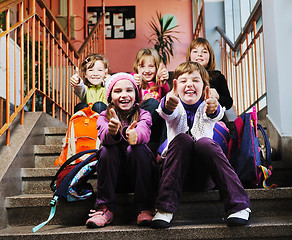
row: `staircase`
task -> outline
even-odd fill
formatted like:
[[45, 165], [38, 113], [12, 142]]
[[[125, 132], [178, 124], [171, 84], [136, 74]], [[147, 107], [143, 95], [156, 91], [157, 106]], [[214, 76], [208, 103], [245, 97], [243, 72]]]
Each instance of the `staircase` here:
[[[252, 203], [252, 212], [249, 226], [228, 228], [224, 222], [225, 213], [217, 191], [212, 191], [205, 193], [184, 193], [178, 212], [174, 215], [173, 226], [168, 229], [157, 230], [143, 227], [138, 227], [135, 223], [135, 218], [131, 211], [132, 194], [119, 194], [119, 207], [112, 225], [98, 229], [87, 229], [85, 223], [89, 211], [94, 201], [93, 199], [78, 202], [68, 203], [62, 200], [58, 202], [56, 215], [50, 222], [36, 233], [31, 232], [33, 227], [46, 220], [50, 212], [49, 204], [52, 194], [49, 184], [57, 169], [52, 164], [61, 152], [62, 139], [66, 133], [66, 128], [45, 127], [45, 145], [34, 145], [35, 168], [22, 168], [21, 172], [22, 178], [22, 195], [6, 197], [6, 206], [8, 217], [8, 227], [0, 231], [0, 239], [38, 239], [42, 240], [53, 239], [157, 239], [281, 239], [292, 239], [292, 187], [280, 187], [272, 190], [258, 189], [247, 189]], [[94, 178], [91, 183], [96, 186]], [[124, 213], [129, 210], [130, 214]]]

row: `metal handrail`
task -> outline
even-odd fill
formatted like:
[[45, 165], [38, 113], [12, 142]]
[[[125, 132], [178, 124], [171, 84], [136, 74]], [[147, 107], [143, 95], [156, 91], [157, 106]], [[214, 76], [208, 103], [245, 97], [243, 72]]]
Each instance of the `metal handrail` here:
[[201, 4], [200, 8], [200, 12], [198, 16], [196, 21], [196, 25], [194, 35], [193, 37], [194, 39], [200, 37], [204, 37], [205, 39], [205, 14], [204, 1], [202, 1]]
[[[0, 137], [6, 132], [6, 144], [9, 145], [10, 141], [10, 137], [11, 125], [16, 116], [20, 115], [20, 124], [24, 124], [24, 111], [42, 111], [48, 113], [62, 121], [68, 123], [69, 119], [78, 100], [69, 84], [69, 78], [73, 73], [74, 69], [87, 54], [98, 51], [100, 53], [104, 54], [104, 36], [103, 17], [99, 20], [86, 40], [86, 43], [77, 51], [51, 11], [43, 0], [9, 0], [0, 3], [0, 13], [4, 12], [6, 17], [6, 25], [3, 32], [0, 33], [0, 44], [1, 50], [0, 57], [0, 74], [6, 77], [0, 79], [1, 83], [0, 96]], [[1, 89], [5, 89], [5, 93], [1, 93]], [[14, 20], [11, 15], [13, 12]]]
[[256, 106], [258, 111], [267, 105], [266, 98], [266, 84], [264, 60], [264, 56], [263, 27], [261, 19], [262, 5], [260, 0], [256, 4], [241, 33], [233, 45], [232, 42], [226, 35], [222, 29], [217, 26], [216, 29], [221, 37], [221, 41], [220, 45], [221, 49], [221, 59], [222, 67], [221, 69], [227, 80], [230, 91], [234, 102], [234, 106], [238, 115], [242, 113], [250, 110], [252, 106]]

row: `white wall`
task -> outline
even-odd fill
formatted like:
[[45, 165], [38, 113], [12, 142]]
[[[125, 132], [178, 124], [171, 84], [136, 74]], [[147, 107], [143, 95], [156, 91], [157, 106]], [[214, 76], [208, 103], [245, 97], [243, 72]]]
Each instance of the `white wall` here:
[[215, 56], [216, 62], [216, 68], [220, 70], [221, 70], [221, 64], [220, 45], [220, 39], [221, 39], [219, 34], [215, 29], [216, 26], [220, 26], [223, 29], [225, 29], [224, 24], [224, 4], [223, 0], [205, 0], [205, 25], [206, 37], [207, 39], [210, 43], [213, 48]]
[[[16, 56], [16, 58], [12, 57], [10, 59], [10, 103], [15, 104], [15, 101], [14, 97], [15, 97], [14, 91], [15, 87], [14, 88], [15, 71], [16, 73], [16, 105], [20, 105], [20, 50], [19, 46], [16, 46], [16, 52], [14, 55], [14, 40], [10, 39], [10, 55], [12, 56]], [[0, 97], [6, 99], [6, 37], [1, 37], [0, 40], [1, 51], [0, 52]]]
[[292, 87], [291, 67], [292, 59], [291, 61], [292, 53], [292, 17], [291, 13], [292, 5], [292, 0], [283, 0], [279, 1], [273, 0], [262, 0], [265, 51], [265, 62], [266, 72], [267, 90], [268, 112], [268, 116], [269, 118], [276, 128], [280, 136], [292, 136], [292, 93], [291, 95]]

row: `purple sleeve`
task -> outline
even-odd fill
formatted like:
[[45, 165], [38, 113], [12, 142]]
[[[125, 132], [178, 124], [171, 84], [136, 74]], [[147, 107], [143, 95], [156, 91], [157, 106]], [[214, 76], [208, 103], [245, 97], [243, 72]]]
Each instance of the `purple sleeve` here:
[[217, 117], [220, 111], [220, 107], [218, 103], [217, 110], [212, 114], [207, 114], [207, 116], [213, 119]]
[[121, 138], [121, 136], [120, 131], [116, 136], [112, 136], [108, 131], [108, 120], [106, 116], [106, 111], [103, 111], [99, 116], [99, 117], [97, 120], [97, 122], [98, 136], [101, 142], [101, 144], [111, 145], [120, 142]]
[[137, 124], [136, 129], [138, 137], [137, 140], [137, 144], [146, 144], [149, 142], [150, 138], [151, 131], [150, 127], [152, 126], [152, 120], [151, 115], [148, 111], [141, 109], [140, 110], [140, 119]]

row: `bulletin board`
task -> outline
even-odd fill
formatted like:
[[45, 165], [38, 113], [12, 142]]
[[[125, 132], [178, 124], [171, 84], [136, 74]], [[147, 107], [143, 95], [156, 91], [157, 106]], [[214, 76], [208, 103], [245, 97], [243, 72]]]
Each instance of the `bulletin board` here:
[[[135, 6], [110, 6], [105, 8], [105, 33], [106, 39], [131, 39], [136, 37], [136, 25], [135, 10]], [[100, 15], [102, 15], [102, 7], [87, 7], [88, 31], [88, 35], [96, 23]]]

